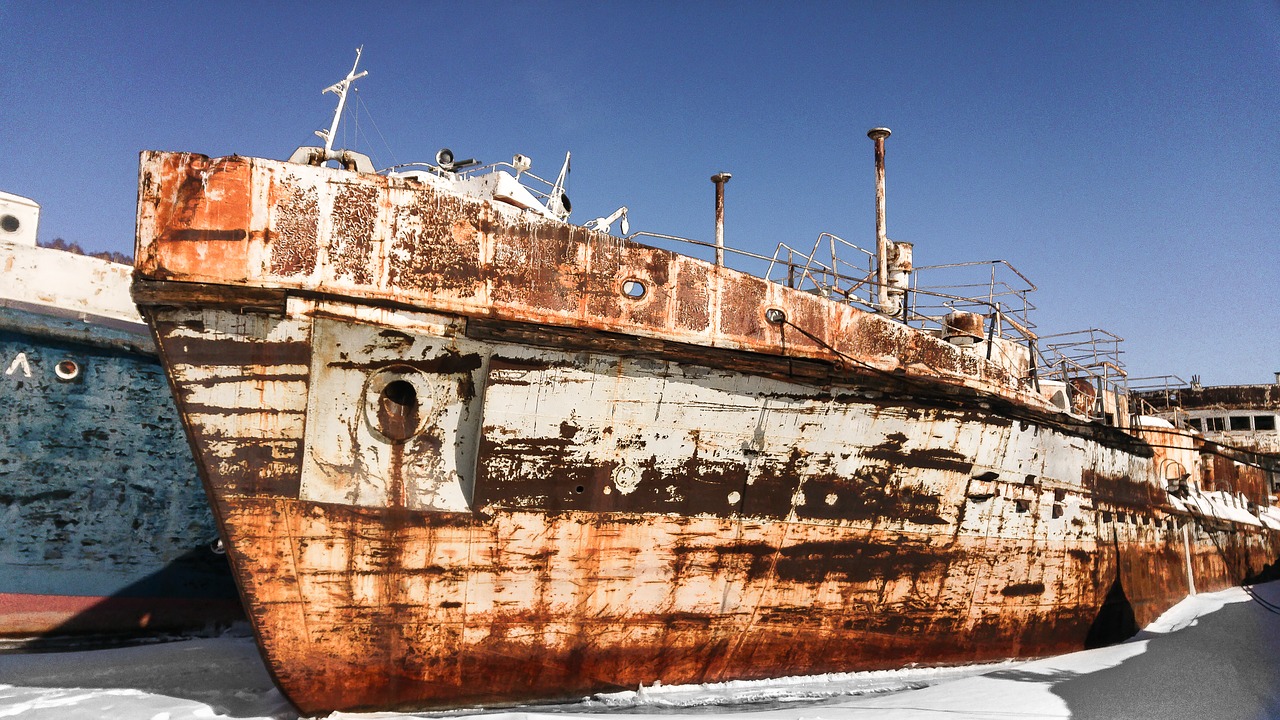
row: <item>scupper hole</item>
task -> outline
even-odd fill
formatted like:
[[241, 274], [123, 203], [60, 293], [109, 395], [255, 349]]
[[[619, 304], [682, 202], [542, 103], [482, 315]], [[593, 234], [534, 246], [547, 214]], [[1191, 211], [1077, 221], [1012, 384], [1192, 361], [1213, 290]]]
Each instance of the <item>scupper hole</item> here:
[[632, 299], [641, 299], [646, 295], [647, 289], [644, 283], [638, 280], [631, 279], [624, 282], [622, 286], [623, 294]]
[[80, 367], [75, 361], [68, 359], [64, 359], [55, 366], [55, 373], [60, 380], [67, 381], [75, 380], [80, 374]]
[[419, 420], [419, 402], [416, 389], [411, 382], [403, 380], [394, 380], [386, 385], [380, 394], [378, 412], [379, 427], [382, 433], [394, 441], [403, 441], [415, 434]]

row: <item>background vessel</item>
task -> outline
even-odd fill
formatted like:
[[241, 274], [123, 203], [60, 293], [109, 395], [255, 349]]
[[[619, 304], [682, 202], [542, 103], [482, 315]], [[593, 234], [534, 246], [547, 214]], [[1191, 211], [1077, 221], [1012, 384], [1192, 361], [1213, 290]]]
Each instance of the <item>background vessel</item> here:
[[217, 531], [148, 330], [128, 295], [133, 267], [102, 258], [36, 245], [39, 205], [26, 198], [0, 192], [0, 500], [0, 636], [33, 638], [87, 633], [110, 634], [208, 629], [243, 618], [225, 557], [215, 551]]

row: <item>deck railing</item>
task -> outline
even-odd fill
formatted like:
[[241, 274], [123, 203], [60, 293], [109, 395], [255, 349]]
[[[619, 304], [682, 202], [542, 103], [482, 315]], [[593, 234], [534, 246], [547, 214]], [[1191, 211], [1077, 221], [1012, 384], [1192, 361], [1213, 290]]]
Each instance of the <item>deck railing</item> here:
[[[913, 267], [904, 310], [893, 319], [928, 332], [942, 334], [945, 316], [956, 310], [983, 315], [987, 336], [986, 351], [989, 359], [997, 351], [994, 337], [1026, 346], [1032, 364], [1025, 382], [1038, 388], [1040, 379], [1055, 380], [1072, 386], [1072, 381], [1087, 380], [1098, 393], [1128, 394], [1119, 336], [1098, 328], [1041, 336], [1036, 334], [1032, 314], [1036, 308], [1029, 295], [1038, 289], [1029, 278], [1006, 260], [994, 260]], [[780, 242], [771, 257], [729, 246], [723, 247], [725, 265], [786, 286], [875, 312], [879, 285], [875, 268], [875, 254], [831, 233], [820, 233], [808, 251]], [[626, 239], [647, 238], [678, 252], [688, 252], [687, 246], [703, 249], [713, 258], [716, 244], [678, 236], [642, 231], [629, 234]]]
[[1131, 401], [1137, 400], [1138, 410], [1141, 414], [1154, 416], [1159, 415], [1164, 416], [1177, 427], [1188, 427], [1189, 414], [1182, 409], [1178, 396], [1178, 392], [1191, 386], [1184, 379], [1175, 375], [1161, 375], [1129, 379], [1129, 386]]

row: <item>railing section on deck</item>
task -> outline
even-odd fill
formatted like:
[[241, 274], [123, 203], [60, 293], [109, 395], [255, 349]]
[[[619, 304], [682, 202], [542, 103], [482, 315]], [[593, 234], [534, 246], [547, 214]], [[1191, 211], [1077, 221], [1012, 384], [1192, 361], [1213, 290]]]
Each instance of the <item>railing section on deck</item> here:
[[[1032, 371], [1024, 380], [1037, 389], [1042, 379], [1064, 383], [1070, 396], [1073, 388], [1094, 387], [1098, 401], [1087, 407], [1071, 407], [1075, 412], [1118, 425], [1122, 419], [1108, 409], [1106, 397], [1128, 396], [1119, 335], [1095, 328], [1038, 337], [1031, 315], [1036, 308], [1028, 296], [1038, 288], [1021, 272], [1005, 260], [996, 260], [913, 267], [904, 311], [894, 319], [927, 332], [942, 334], [945, 316], [957, 310], [983, 315], [990, 351], [993, 337], [1025, 345], [1032, 359]], [[807, 250], [780, 242], [771, 257], [726, 245], [726, 265], [802, 291], [877, 313], [877, 278], [874, 253], [824, 231]], [[714, 258], [715, 244], [677, 236], [642, 231], [627, 236], [628, 240], [642, 238], [684, 253], [692, 245]]]

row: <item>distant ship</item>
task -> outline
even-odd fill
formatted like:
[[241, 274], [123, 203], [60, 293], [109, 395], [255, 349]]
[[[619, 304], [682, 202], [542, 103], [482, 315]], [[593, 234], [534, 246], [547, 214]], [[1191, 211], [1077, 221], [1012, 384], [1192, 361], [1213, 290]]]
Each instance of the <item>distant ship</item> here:
[[[877, 174], [877, 249], [867, 252], [825, 232], [809, 254], [783, 245], [773, 257], [750, 255], [761, 275], [730, 269], [721, 222], [714, 242], [685, 244], [695, 257], [608, 234], [619, 213], [572, 225], [562, 181], [538, 181], [526, 156], [482, 168], [442, 150], [434, 164], [375, 173], [367, 157], [331, 145], [354, 69], [332, 89], [341, 99], [324, 147], [301, 148], [290, 161], [149, 151], [141, 154], [135, 298], [154, 330], [266, 663], [288, 698], [305, 713], [495, 705], [560, 699], [620, 688], [1032, 657], [1104, 644], [1130, 635], [1189, 593], [1253, 580], [1280, 555], [1280, 518], [1254, 454], [1207, 447], [1169, 423], [1132, 414], [1118, 358], [1077, 351], [1093, 335], [1037, 336], [1027, 316], [1024, 278], [1003, 263], [913, 267], [911, 244], [888, 240], [883, 218], [885, 128], [873, 129]], [[1178, 497], [1208, 473], [1243, 501], [1237, 514], [1210, 518]], [[944, 290], [922, 278], [952, 271], [974, 271], [992, 280]], [[714, 176], [720, 219], [727, 174]]]
[[133, 267], [100, 258], [36, 245], [40, 205], [18, 195], [0, 193], [0, 434], [0, 630], [0, 636], [30, 638], [91, 633], [114, 635], [207, 629], [244, 618], [225, 558], [215, 550], [218, 534], [149, 332], [128, 295]]
[[[1173, 375], [1147, 379], [1143, 390], [1135, 390], [1134, 394], [1148, 405], [1151, 413], [1174, 423], [1201, 433], [1210, 441], [1248, 449], [1265, 454], [1280, 457], [1280, 372], [1276, 372], [1275, 382], [1238, 385], [1204, 386], [1197, 375], [1188, 384]], [[1280, 490], [1280, 471], [1274, 476], [1273, 490]]]
[[[1267, 477], [1267, 484], [1273, 499], [1280, 490], [1280, 372], [1276, 372], [1274, 383], [1204, 386], [1197, 375], [1188, 383], [1174, 376], [1143, 379], [1135, 383], [1132, 394], [1149, 413], [1200, 437], [1202, 445], [1224, 453], [1236, 448], [1251, 451]], [[1215, 495], [1231, 492], [1230, 481], [1221, 488], [1212, 474], [1206, 480], [1205, 491]]]

